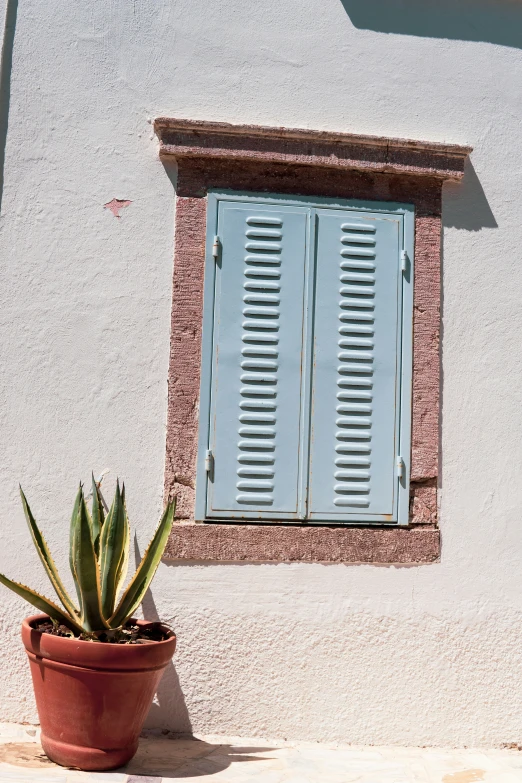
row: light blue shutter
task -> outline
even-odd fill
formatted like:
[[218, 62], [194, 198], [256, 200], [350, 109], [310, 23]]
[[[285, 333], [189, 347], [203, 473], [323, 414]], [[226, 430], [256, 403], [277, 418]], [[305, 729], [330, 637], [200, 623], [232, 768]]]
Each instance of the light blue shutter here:
[[399, 339], [401, 216], [365, 212], [322, 210], [317, 211], [317, 239], [314, 359], [311, 424], [309, 518], [345, 521], [397, 521], [397, 428]]
[[221, 202], [218, 221], [222, 250], [216, 276], [213, 352], [213, 370], [209, 444], [214, 460], [213, 475], [208, 483], [207, 516], [237, 518], [296, 518], [298, 507], [304, 294], [306, 243], [308, 212], [306, 208]]

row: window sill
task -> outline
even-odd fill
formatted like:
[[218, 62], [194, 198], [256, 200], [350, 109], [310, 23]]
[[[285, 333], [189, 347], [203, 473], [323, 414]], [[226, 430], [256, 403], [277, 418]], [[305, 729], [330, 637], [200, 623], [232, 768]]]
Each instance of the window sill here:
[[165, 553], [165, 559], [187, 561], [239, 562], [296, 562], [381, 564], [386, 565], [427, 564], [440, 560], [440, 535], [437, 529], [398, 528], [390, 529], [374, 528], [290, 526], [273, 524], [262, 525], [207, 524], [179, 523], [174, 525]]

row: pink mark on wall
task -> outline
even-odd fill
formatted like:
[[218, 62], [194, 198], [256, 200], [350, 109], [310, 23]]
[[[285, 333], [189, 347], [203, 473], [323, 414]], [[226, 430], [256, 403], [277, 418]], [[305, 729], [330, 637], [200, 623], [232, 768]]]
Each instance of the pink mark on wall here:
[[109, 209], [116, 218], [120, 219], [122, 217], [119, 213], [121, 209], [129, 206], [133, 201], [113, 198], [110, 202], [104, 204], [104, 208]]

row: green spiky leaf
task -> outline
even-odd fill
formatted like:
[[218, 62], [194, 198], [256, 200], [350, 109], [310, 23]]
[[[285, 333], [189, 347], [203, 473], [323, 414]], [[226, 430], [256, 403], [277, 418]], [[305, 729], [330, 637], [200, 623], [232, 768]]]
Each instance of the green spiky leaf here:
[[72, 537], [74, 545], [73, 556], [73, 575], [76, 580], [80, 598], [81, 624], [86, 631], [91, 632], [100, 631], [108, 627], [103, 617], [101, 606], [100, 573], [92, 539], [92, 528], [82, 490], [81, 494], [78, 511]]
[[100, 568], [102, 610], [104, 617], [108, 618], [113, 614], [119, 583], [126, 559], [126, 548], [130, 539], [129, 526], [126, 513], [124, 487], [120, 493], [119, 482], [117, 482], [114, 500], [104, 525], [100, 540], [100, 554], [99, 558]]
[[24, 512], [35, 547], [44, 567], [55, 590], [60, 600], [68, 613], [77, 620], [78, 618], [78, 610], [74, 605], [60, 577], [45, 540], [38, 527], [21, 486], [20, 491]]
[[83, 629], [81, 625], [76, 622], [51, 601], [30, 588], [20, 583], [15, 582], [0, 574], [0, 583], [7, 587], [38, 609], [48, 615], [53, 619], [65, 625], [69, 628], [77, 633], [81, 633]]
[[123, 484], [122, 491], [122, 499], [125, 523], [123, 527], [124, 535], [122, 550], [122, 556], [119, 562], [116, 577], [116, 590], [113, 605], [110, 614], [106, 614], [105, 617], [110, 616], [113, 612], [116, 601], [125, 581], [127, 575], [130, 549], [130, 526], [126, 507], [125, 494], [125, 487]]
[[109, 621], [111, 627], [116, 628], [123, 624], [133, 614], [140, 604], [155, 574], [164, 551], [172, 525], [176, 506], [176, 499], [167, 505], [161, 520], [137, 570], [127, 588], [123, 594], [116, 611]]
[[100, 495], [98, 486], [94, 478], [94, 474], [92, 474], [92, 534], [94, 549], [97, 557], [99, 554], [100, 534], [104, 523], [105, 517], [104, 510]]
[[82, 485], [80, 481], [78, 492], [75, 499], [70, 526], [70, 537], [69, 558], [70, 568], [73, 578], [78, 599], [80, 605], [82, 599], [81, 594], [76, 576], [74, 559], [75, 545], [75, 539], [78, 527], [77, 524], [78, 513], [83, 496]]
[[[125, 504], [125, 489], [117, 485], [115, 499], [107, 520], [103, 521], [103, 512], [97, 487], [93, 486], [93, 518], [89, 516], [81, 483], [75, 501], [70, 530], [70, 565], [80, 604], [79, 612], [74, 606], [64, 587], [45, 541], [35, 521], [24, 494], [21, 490], [24, 510], [31, 534], [39, 555], [57, 593], [64, 604], [65, 610], [30, 588], [0, 574], [0, 582], [56, 621], [62, 623], [74, 633], [86, 633], [93, 637], [103, 631], [120, 628], [140, 604], [158, 567], [172, 525], [176, 502], [168, 504], [156, 531], [133, 578], [124, 593], [115, 612], [113, 611], [119, 591], [125, 579], [129, 554], [130, 532]], [[102, 584], [99, 560], [103, 561], [106, 609], [111, 613], [110, 624], [102, 609]], [[99, 543], [99, 559], [95, 549], [96, 539]]]

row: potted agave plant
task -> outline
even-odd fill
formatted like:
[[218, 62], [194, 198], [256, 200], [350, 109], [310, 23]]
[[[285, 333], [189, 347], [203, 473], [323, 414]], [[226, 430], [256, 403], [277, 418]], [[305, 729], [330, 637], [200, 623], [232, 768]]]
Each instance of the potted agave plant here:
[[70, 528], [70, 566], [79, 604], [70, 597], [59, 575], [48, 548], [21, 489], [22, 503], [32, 538], [40, 558], [63, 608], [29, 588], [0, 574], [0, 582], [43, 612], [25, 619], [22, 626], [22, 637], [29, 659], [41, 729], [41, 743], [48, 757], [60, 765], [87, 770], [105, 770], [121, 766], [131, 759], [138, 747], [138, 738], [161, 676], [175, 650], [176, 635], [163, 624], [133, 619], [133, 615], [139, 606], [160, 562], [173, 521], [175, 502], [169, 503], [136, 572], [120, 596], [126, 578], [130, 541], [130, 531], [125, 504], [125, 488], [117, 483], [114, 500], [106, 518], [100, 490], [93, 477], [92, 514], [88, 510], [81, 484], [76, 497]]

